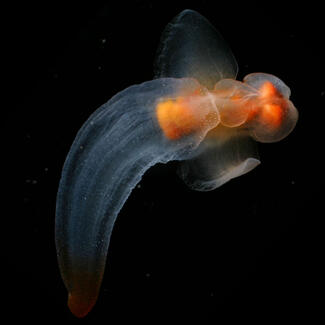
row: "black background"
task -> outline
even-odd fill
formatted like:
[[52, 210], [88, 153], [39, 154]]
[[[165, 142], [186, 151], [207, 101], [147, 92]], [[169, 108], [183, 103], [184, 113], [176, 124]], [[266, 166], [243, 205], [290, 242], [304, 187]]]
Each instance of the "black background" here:
[[[309, 2], [286, 7], [280, 2], [221, 3], [214, 1], [190, 1], [184, 2], [148, 1], [87, 3], [76, 5], [47, 1], [45, 5], [13, 3], [3, 8], [2, 67], [2, 119], [3, 208], [1, 234], [2, 315], [29, 320], [94, 322], [101, 320], [114, 324], [139, 321], [154, 324], [161, 320], [185, 323], [193, 319], [202, 324], [240, 320], [249, 322], [312, 320], [323, 315], [321, 275], [323, 256], [322, 199], [324, 157], [323, 128], [325, 93], [322, 9]], [[300, 117], [296, 128], [289, 137], [278, 143], [259, 145], [262, 165], [250, 173], [234, 180], [214, 191], [202, 193], [189, 190], [175, 174], [176, 164], [158, 165], [147, 172], [122, 209], [113, 232], [101, 294], [92, 312], [84, 320], [76, 320], [66, 307], [66, 292], [58, 270], [54, 241], [55, 198], [63, 162], [78, 129], [92, 112], [116, 93], [131, 85], [152, 79], [152, 66], [160, 35], [165, 25], [184, 8], [196, 9], [216, 26], [232, 48], [239, 65], [239, 79], [251, 72], [266, 72], [278, 76], [291, 88], [293, 101], [299, 111]]]

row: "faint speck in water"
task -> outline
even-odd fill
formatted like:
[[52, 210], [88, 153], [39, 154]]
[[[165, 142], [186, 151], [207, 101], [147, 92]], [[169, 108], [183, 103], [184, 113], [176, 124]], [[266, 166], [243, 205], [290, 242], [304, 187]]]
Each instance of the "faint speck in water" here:
[[148, 279], [151, 275], [151, 274], [147, 272], [145, 275]]
[[325, 90], [321, 92], [321, 93], [322, 98], [325, 94]]
[[32, 184], [33, 185], [37, 184], [37, 180], [35, 179], [27, 179], [25, 180], [26, 184]]

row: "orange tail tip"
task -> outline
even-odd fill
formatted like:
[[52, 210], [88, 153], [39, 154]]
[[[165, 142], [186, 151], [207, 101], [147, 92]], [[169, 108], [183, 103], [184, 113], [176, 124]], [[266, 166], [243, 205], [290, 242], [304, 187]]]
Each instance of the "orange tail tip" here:
[[74, 315], [79, 318], [82, 318], [86, 316], [91, 310], [95, 304], [96, 302], [96, 298], [86, 297], [82, 295], [69, 293], [68, 298], [68, 306], [73, 315]]

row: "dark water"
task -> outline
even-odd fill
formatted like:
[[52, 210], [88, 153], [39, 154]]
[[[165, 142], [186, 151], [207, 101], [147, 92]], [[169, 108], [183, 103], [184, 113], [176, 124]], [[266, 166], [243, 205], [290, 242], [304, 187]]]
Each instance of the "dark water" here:
[[324, 140], [323, 129], [325, 98], [323, 33], [321, 8], [307, 4], [283, 8], [282, 3], [225, 4], [217, 6], [213, 1], [167, 3], [163, 1], [137, 1], [126, 3], [71, 6], [52, 1], [42, 5], [9, 6], [3, 11], [6, 18], [2, 46], [4, 54], [2, 76], [6, 83], [3, 89], [2, 124], [4, 211], [2, 215], [1, 239], [2, 315], [29, 320], [58, 321], [65, 320], [76, 321], [66, 306], [66, 292], [59, 274], [54, 243], [55, 196], [63, 162], [78, 129], [95, 109], [119, 91], [129, 86], [152, 78], [152, 64], [161, 31], [169, 20], [184, 8], [195, 9], [208, 18], [220, 31], [231, 47], [239, 64], [239, 79], [251, 72], [268, 72], [280, 77], [292, 90], [292, 100], [299, 110], [300, 118], [296, 128], [289, 137], [279, 143], [259, 145], [262, 164], [254, 171], [229, 183], [217, 190], [206, 193], [190, 191], [175, 175], [176, 163], [156, 166], [147, 172], [140, 184], [134, 191], [121, 212], [113, 232], [102, 290], [97, 304], [84, 322], [94, 323], [101, 320], [114, 325], [123, 322], [145, 322], [156, 324], [158, 320], [186, 322], [193, 319], [202, 324], [229, 321], [301, 320], [310, 321], [321, 315], [322, 305], [319, 296], [323, 289], [321, 282], [322, 243]]

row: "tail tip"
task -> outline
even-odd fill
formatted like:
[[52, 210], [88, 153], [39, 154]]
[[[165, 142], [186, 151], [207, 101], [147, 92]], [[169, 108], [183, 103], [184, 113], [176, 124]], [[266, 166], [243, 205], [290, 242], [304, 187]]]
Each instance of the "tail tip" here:
[[96, 301], [94, 299], [90, 299], [81, 295], [77, 294], [72, 294], [74, 293], [69, 292], [68, 299], [68, 306], [73, 315], [79, 318], [83, 318], [84, 317], [90, 312], [94, 305]]

